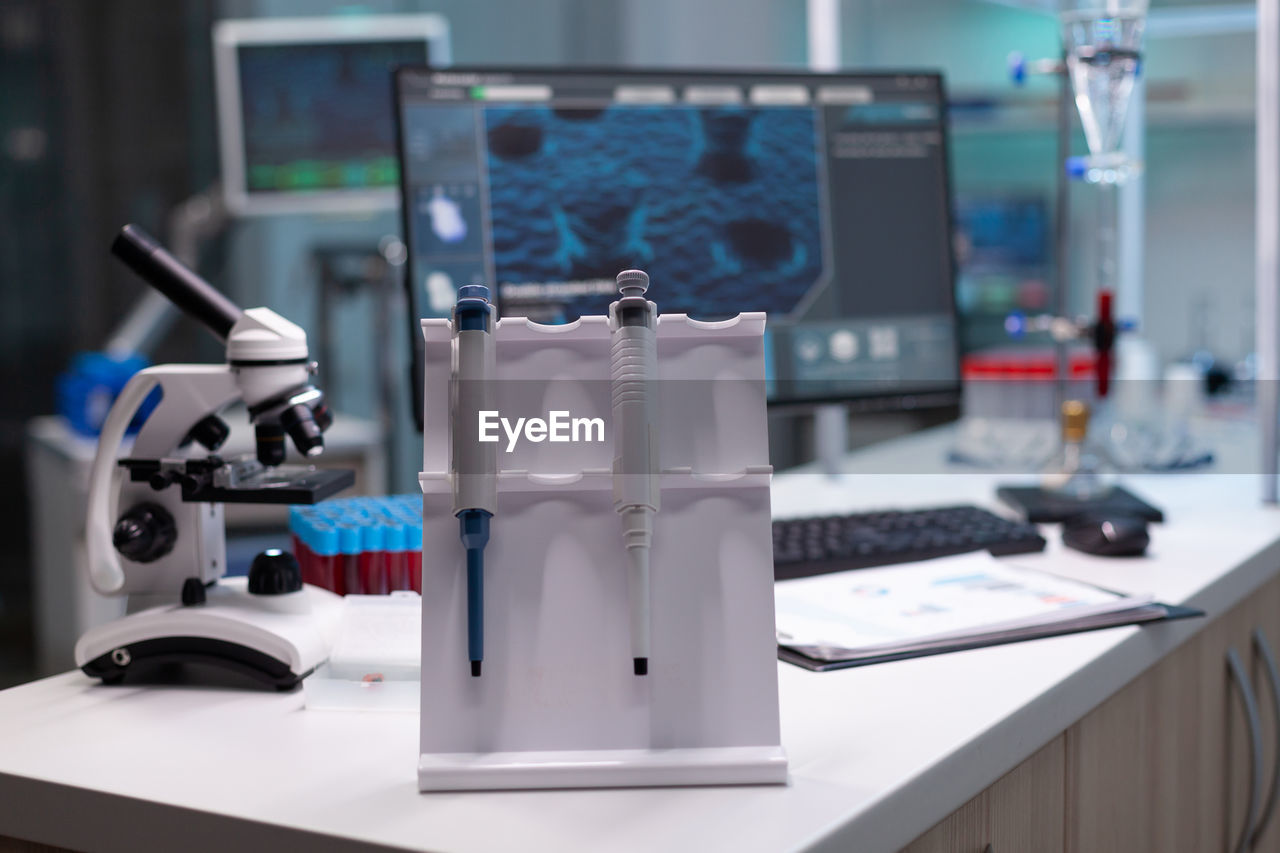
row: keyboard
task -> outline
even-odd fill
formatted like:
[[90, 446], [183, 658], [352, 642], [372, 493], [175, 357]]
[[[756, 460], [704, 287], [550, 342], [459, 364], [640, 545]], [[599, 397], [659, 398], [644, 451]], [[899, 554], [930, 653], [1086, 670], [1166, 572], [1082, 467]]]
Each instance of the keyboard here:
[[1010, 520], [974, 506], [963, 505], [928, 509], [882, 511], [832, 516], [779, 520], [773, 521], [773, 549], [776, 580], [783, 580], [985, 550], [997, 555], [1038, 552], [1045, 548], [1046, 541], [1032, 524]]

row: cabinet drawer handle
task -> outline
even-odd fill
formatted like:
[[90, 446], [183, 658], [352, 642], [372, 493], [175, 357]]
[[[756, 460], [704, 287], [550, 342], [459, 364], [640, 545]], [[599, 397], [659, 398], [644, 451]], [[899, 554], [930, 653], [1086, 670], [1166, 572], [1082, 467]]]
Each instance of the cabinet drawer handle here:
[[1227, 662], [1231, 677], [1240, 693], [1244, 707], [1251, 745], [1250, 759], [1251, 763], [1249, 793], [1245, 822], [1238, 840], [1232, 849], [1235, 853], [1245, 853], [1249, 848], [1257, 822], [1260, 805], [1260, 791], [1262, 784], [1262, 765], [1263, 761], [1260, 716], [1255, 695], [1245, 669], [1235, 648], [1230, 646], [1227, 651]]
[[1277, 738], [1275, 758], [1273, 762], [1269, 790], [1256, 827], [1250, 839], [1250, 847], [1255, 846], [1269, 824], [1280, 797], [1280, 671], [1269, 643], [1261, 628], [1255, 628], [1253, 635], [1253, 644], [1263, 663], [1271, 697]]

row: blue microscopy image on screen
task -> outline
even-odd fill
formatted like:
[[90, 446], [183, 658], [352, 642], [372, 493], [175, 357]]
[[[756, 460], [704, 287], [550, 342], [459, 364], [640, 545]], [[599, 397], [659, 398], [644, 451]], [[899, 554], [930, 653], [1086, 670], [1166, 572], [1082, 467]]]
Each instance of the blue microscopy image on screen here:
[[824, 259], [815, 116], [809, 108], [704, 108], [616, 105], [605, 108], [500, 107], [485, 110], [489, 204], [496, 277], [503, 315], [527, 314], [546, 321], [570, 320], [579, 315], [604, 313], [615, 296], [611, 281], [619, 270], [637, 266], [650, 272], [655, 298], [664, 313], [685, 312], [708, 320], [745, 311], [790, 312], [822, 280]]

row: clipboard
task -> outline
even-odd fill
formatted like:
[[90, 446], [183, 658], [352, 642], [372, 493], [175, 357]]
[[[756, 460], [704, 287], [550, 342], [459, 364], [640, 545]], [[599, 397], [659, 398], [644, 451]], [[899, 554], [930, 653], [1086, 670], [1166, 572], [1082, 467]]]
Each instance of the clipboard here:
[[917, 648], [887, 653], [874, 653], [846, 658], [832, 658], [815, 654], [815, 650], [809, 647], [778, 646], [778, 659], [816, 673], [969, 650], [1130, 625], [1143, 625], [1187, 618], [1204, 617], [1204, 611], [1192, 608], [1164, 604], [1156, 602], [1129, 610], [1119, 611], [1097, 617], [1095, 622], [1086, 625], [1058, 624], [995, 634], [975, 634], [972, 638], [933, 644], [923, 643]]

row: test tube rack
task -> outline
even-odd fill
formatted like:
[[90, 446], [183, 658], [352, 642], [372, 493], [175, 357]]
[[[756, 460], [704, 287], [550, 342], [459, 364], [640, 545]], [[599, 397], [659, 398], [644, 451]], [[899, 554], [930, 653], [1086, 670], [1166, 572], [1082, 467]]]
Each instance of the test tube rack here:
[[610, 378], [611, 331], [606, 317], [592, 315], [558, 327], [507, 317], [496, 324], [495, 406], [504, 418], [545, 417], [554, 410], [605, 421], [602, 441], [502, 443], [498, 456], [498, 496], [485, 565], [485, 655], [483, 676], [471, 677], [468, 662], [464, 555], [450, 508], [450, 321], [422, 320], [425, 343], [424, 415], [421, 715], [419, 785], [421, 791], [523, 788], [784, 783], [788, 765], [780, 744], [763, 338], [765, 314], [752, 312], [721, 322], [699, 322], [682, 315], [660, 315], [657, 326], [659, 450], [662, 506], [654, 524], [650, 605], [653, 635], [647, 676], [634, 675], [630, 648], [627, 561], [614, 502]]
[[422, 501], [420, 495], [398, 495], [382, 497], [358, 497], [327, 500], [315, 505], [291, 507], [289, 524], [294, 555], [298, 560], [304, 582], [340, 594], [382, 595], [401, 590], [421, 591], [422, 526]]

